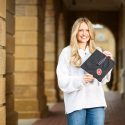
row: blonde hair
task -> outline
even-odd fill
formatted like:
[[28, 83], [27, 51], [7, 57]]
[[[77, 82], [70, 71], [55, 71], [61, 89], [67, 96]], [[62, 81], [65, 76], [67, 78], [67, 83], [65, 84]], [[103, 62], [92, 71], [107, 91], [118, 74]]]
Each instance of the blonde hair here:
[[72, 27], [71, 35], [70, 39], [71, 53], [70, 63], [73, 65], [77, 67], [80, 67], [81, 63], [81, 58], [78, 52], [79, 47], [78, 44], [77, 37], [76, 37], [81, 23], [84, 22], [88, 25], [89, 30], [90, 40], [87, 42], [89, 49], [90, 52], [93, 53], [95, 49], [95, 33], [93, 27], [92, 28], [92, 24], [86, 17], [84, 18], [78, 18], [75, 22]]

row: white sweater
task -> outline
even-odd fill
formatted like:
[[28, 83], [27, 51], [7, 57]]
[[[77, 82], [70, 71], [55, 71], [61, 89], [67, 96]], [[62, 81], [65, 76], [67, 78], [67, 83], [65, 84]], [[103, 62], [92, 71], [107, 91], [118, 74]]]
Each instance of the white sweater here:
[[[104, 91], [103, 90], [102, 85], [110, 81], [111, 71], [103, 78], [102, 82], [98, 82], [98, 80], [94, 79], [95, 80], [91, 83], [88, 83], [86, 84], [83, 79], [84, 73], [85, 72], [83, 69], [79, 68], [73, 66], [69, 63], [71, 55], [71, 48], [70, 46], [66, 46], [62, 51], [59, 57], [58, 65], [57, 66], [57, 75], [59, 88], [64, 92], [64, 93], [65, 113], [67, 114], [72, 112], [76, 110], [79, 110], [84, 108], [103, 107], [107, 107], [104, 95]], [[89, 51], [88, 46], [84, 52], [81, 48], [77, 51], [79, 52], [81, 59], [82, 57], [82, 64], [91, 54]]]

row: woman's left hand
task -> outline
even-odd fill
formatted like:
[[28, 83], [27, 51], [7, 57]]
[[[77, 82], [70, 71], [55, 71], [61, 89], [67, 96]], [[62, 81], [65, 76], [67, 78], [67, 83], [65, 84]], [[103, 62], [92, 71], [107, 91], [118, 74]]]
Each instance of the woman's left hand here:
[[92, 75], [88, 73], [86, 74], [85, 74], [83, 78], [84, 78], [85, 83], [89, 83], [93, 82], [94, 78], [93, 75]]
[[109, 57], [113, 60], [113, 56], [112, 56], [111, 52], [107, 51], [103, 51], [103, 55], [104, 54]]

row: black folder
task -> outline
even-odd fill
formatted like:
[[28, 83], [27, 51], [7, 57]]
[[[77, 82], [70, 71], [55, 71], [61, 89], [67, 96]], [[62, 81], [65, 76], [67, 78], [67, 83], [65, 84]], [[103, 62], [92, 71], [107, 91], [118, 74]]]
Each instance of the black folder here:
[[115, 63], [114, 60], [113, 60], [109, 57], [108, 57], [104, 54], [98, 50], [96, 49], [92, 54], [81, 66], [82, 70], [83, 69], [90, 74], [92, 74], [94, 78], [96, 78], [100, 83], [102, 80], [106, 75], [114, 66]]

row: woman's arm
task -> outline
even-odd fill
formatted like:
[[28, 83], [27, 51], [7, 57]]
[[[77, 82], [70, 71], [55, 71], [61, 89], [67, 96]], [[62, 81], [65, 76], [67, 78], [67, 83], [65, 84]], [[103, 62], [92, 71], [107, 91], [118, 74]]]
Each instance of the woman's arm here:
[[70, 75], [69, 70], [69, 65], [70, 65], [68, 61], [65, 57], [67, 56], [66, 53], [62, 52], [59, 57], [59, 59], [56, 71], [57, 75], [59, 88], [64, 92], [69, 93], [71, 92], [80, 90], [84, 85], [83, 86], [84, 81], [83, 79], [83, 75], [81, 76], [74, 75]]

